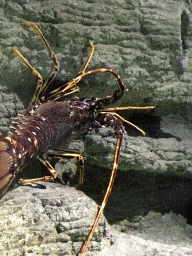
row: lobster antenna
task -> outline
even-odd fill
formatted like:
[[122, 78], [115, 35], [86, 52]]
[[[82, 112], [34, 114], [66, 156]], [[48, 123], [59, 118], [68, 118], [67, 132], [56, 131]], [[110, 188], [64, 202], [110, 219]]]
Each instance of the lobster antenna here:
[[109, 111], [109, 112], [113, 111], [124, 110], [144, 110], [149, 109], [153, 109], [157, 106], [145, 106], [141, 107], [131, 106], [127, 106], [125, 107], [115, 107], [104, 109], [104, 111]]

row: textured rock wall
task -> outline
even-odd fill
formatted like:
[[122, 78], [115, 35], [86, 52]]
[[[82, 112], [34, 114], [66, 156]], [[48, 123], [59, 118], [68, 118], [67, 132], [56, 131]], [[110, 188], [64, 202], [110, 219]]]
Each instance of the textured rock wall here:
[[[93, 40], [96, 48], [89, 68], [104, 67], [112, 67], [119, 73], [128, 90], [116, 106], [135, 106], [156, 105], [155, 111], [122, 111], [121, 115], [145, 130], [148, 134], [145, 138], [130, 127], [126, 126], [127, 133], [122, 150], [117, 181], [106, 212], [107, 221], [119, 224], [111, 234], [111, 227], [103, 220], [92, 247], [93, 254], [105, 247], [101, 255], [127, 255], [128, 248], [131, 255], [135, 255], [134, 245], [138, 248], [138, 255], [150, 255], [168, 253], [186, 255], [191, 253], [190, 239], [191, 235], [190, 226], [186, 222], [190, 223], [190, 205], [192, 192], [190, 187], [192, 154], [191, 104], [192, 61], [191, 40], [192, 22], [190, 1], [116, 1], [71, 1], [0, 0], [0, 128], [2, 132], [7, 131], [12, 118], [26, 106], [34, 93], [36, 82], [29, 71], [25, 69], [18, 58], [11, 54], [9, 50], [14, 46], [18, 48], [30, 62], [46, 78], [52, 70], [52, 63], [38, 38], [32, 30], [21, 25], [23, 19], [39, 23], [44, 34], [61, 63], [61, 69], [56, 78], [56, 84], [63, 84], [75, 76], [79, 70], [88, 51], [86, 42]], [[92, 223], [94, 215], [91, 201], [86, 201], [83, 194], [79, 191], [58, 185], [58, 189], [67, 198], [71, 196], [76, 208], [70, 211], [71, 201], [65, 201], [60, 208], [56, 199], [51, 202], [41, 199], [46, 195], [46, 199], [56, 194], [62, 202], [60, 193], [54, 194], [57, 189], [57, 185], [45, 184], [47, 189], [19, 187], [7, 194], [1, 202], [0, 213], [2, 220], [0, 240], [1, 255], [41, 254], [54, 255], [75, 255], [88, 231], [84, 229], [84, 210], [76, 219], [76, 227], [71, 221], [61, 217], [65, 211], [71, 216], [75, 215], [80, 202], [88, 211], [86, 219], [87, 223]], [[84, 191], [97, 202], [100, 202], [108, 181], [115, 143], [115, 139], [111, 131], [104, 129], [101, 133], [89, 135], [85, 138], [86, 171]], [[98, 74], [85, 78], [80, 87], [80, 95], [87, 97], [108, 95], [117, 86], [109, 75]], [[27, 177], [31, 175], [38, 176], [39, 166], [32, 163], [31, 168], [20, 174]], [[54, 212], [52, 206], [58, 209], [54, 218], [47, 209]], [[46, 218], [49, 228], [41, 227], [42, 221], [46, 224]], [[161, 226], [161, 236], [154, 239], [154, 234], [158, 234]], [[27, 207], [34, 215], [25, 214]], [[38, 206], [36, 214], [33, 203]], [[134, 229], [135, 240], [131, 236]], [[153, 221], [159, 223], [159, 225], [153, 225]], [[171, 219], [173, 224], [166, 224]], [[170, 216], [163, 214], [171, 212]], [[168, 241], [168, 245], [161, 245]], [[64, 176], [61, 170], [60, 177]]]

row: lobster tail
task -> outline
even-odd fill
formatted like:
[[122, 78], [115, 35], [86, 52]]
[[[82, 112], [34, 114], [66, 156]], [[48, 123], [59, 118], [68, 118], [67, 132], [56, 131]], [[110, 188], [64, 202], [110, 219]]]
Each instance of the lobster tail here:
[[10, 155], [7, 151], [8, 147], [8, 143], [1, 141], [0, 142], [0, 198], [4, 195], [11, 183], [15, 175], [14, 176], [14, 172], [9, 171], [11, 170], [12, 163], [12, 159]]

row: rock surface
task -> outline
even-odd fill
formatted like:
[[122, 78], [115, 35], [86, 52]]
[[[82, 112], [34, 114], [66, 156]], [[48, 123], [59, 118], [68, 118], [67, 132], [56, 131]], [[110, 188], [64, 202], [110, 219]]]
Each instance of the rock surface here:
[[[106, 219], [102, 218], [90, 249], [89, 255], [192, 255], [191, 238], [191, 211], [192, 141], [191, 112], [192, 92], [191, 88], [192, 76], [192, 61], [191, 40], [192, 22], [190, 1], [155, 1], [151, 0], [145, 1], [110, 1], [74, 1], [0, 0], [0, 7], [0, 113], [0, 131], [7, 131], [12, 118], [18, 114], [28, 104], [35, 90], [36, 81], [30, 73], [21, 63], [19, 59], [8, 51], [14, 46], [18, 48], [30, 62], [45, 77], [49, 76], [53, 65], [39, 39], [32, 30], [21, 25], [23, 20], [30, 20], [40, 24], [42, 31], [61, 62], [61, 68], [55, 80], [55, 86], [62, 85], [75, 76], [80, 69], [88, 52], [87, 42], [93, 40], [96, 48], [89, 69], [101, 67], [112, 67], [119, 73], [128, 90], [116, 106], [135, 106], [156, 105], [155, 111], [122, 111], [121, 115], [147, 132], [147, 136], [143, 137], [131, 127], [126, 126], [127, 134], [123, 143], [117, 179], [105, 213]], [[114, 133], [108, 129], [103, 129], [98, 133], [93, 132], [85, 137], [85, 149], [84, 153], [86, 157], [84, 192], [55, 183], [18, 187], [9, 192], [0, 202], [1, 229], [0, 249], [1, 255], [76, 255], [92, 224], [97, 208], [97, 203], [101, 203], [109, 178], [115, 144]], [[110, 75], [97, 74], [84, 79], [80, 85], [80, 95], [87, 97], [107, 95], [117, 87]], [[75, 162], [66, 162], [56, 165], [60, 180], [68, 183], [74, 175]], [[32, 162], [29, 167], [20, 173], [19, 177], [36, 177], [41, 175], [40, 164]]]
[[[62, 185], [51, 183], [44, 184], [39, 182], [38, 185], [31, 185], [17, 188], [12, 191], [1, 200], [1, 214], [0, 221], [1, 225], [0, 229], [1, 231], [0, 238], [1, 236], [0, 251], [1, 255], [76, 255], [85, 239], [84, 234], [88, 232], [94, 218], [94, 214], [91, 212], [97, 212], [97, 206], [95, 202], [87, 197], [82, 192], [77, 191], [73, 188], [66, 187]], [[96, 233], [96, 242], [100, 241], [102, 236], [102, 229], [104, 229], [104, 221], [102, 218], [100, 227]]]

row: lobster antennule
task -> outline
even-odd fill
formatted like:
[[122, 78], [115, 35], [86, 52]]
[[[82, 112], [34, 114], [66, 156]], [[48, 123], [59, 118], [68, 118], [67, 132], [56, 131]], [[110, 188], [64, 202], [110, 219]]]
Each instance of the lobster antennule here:
[[14, 172], [10, 172], [10, 169], [12, 165], [12, 159], [9, 153], [6, 151], [8, 147], [8, 145], [6, 142], [0, 141], [0, 198], [4, 195], [12, 181], [15, 175], [14, 176]]

